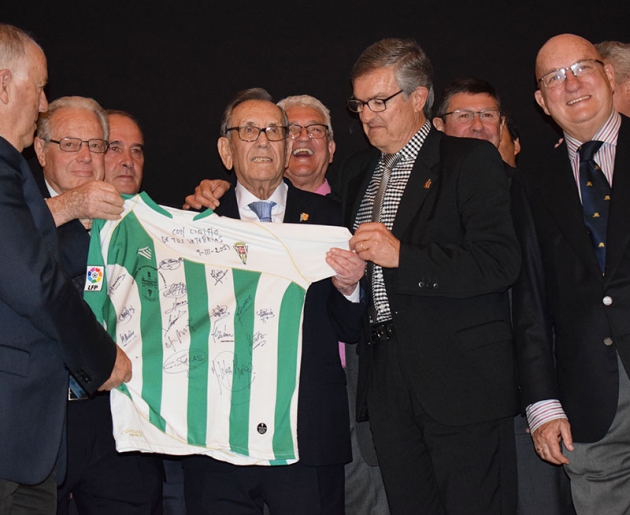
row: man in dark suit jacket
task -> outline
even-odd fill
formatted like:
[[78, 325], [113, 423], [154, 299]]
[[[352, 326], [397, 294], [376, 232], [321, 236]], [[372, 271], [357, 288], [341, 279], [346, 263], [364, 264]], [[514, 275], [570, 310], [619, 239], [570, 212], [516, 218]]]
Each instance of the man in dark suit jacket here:
[[[427, 118], [433, 98], [431, 64], [421, 48], [412, 40], [389, 39], [378, 42], [364, 51], [351, 72], [354, 93], [348, 108], [359, 113], [367, 137], [375, 148], [350, 157], [343, 168], [345, 222], [356, 230], [350, 246], [371, 263], [373, 308], [370, 323], [359, 342], [360, 370], [357, 413], [369, 416], [392, 514], [417, 513], [483, 515], [515, 512], [515, 469], [512, 416], [518, 411], [507, 290], [518, 275], [520, 256], [510, 217], [508, 188], [499, 154], [489, 143], [446, 136], [431, 128]], [[382, 209], [374, 208], [386, 175]]]
[[[483, 80], [470, 77], [461, 77], [446, 85], [433, 123], [435, 127], [450, 136], [475, 138], [490, 141], [499, 151], [504, 161], [504, 168], [509, 181], [516, 171], [516, 155], [521, 151], [517, 128], [513, 119], [503, 111], [498, 93], [492, 85]], [[550, 464], [540, 459], [534, 450], [525, 417], [519, 413], [514, 419], [518, 477], [518, 494], [517, 511], [518, 515], [575, 515], [571, 499], [569, 480], [561, 466]]]
[[0, 25], [0, 158], [0, 212], [2, 241], [0, 259], [4, 266], [0, 275], [0, 406], [0, 437], [3, 443], [0, 447], [0, 511], [10, 513], [13, 507], [28, 507], [33, 513], [52, 514], [56, 509], [55, 466], [61, 478], [64, 472], [63, 437], [69, 369], [78, 383], [89, 393], [114, 387], [131, 377], [131, 363], [104, 331], [57, 262], [59, 256], [55, 225], [26, 162], [19, 153], [32, 143], [37, 115], [48, 107], [43, 88], [47, 80], [46, 59], [40, 47], [23, 32], [9, 25]]
[[[124, 203], [116, 187], [127, 193], [137, 193], [142, 175], [142, 162], [138, 162], [131, 150], [143, 145], [142, 134], [133, 120], [120, 114], [109, 117], [96, 101], [87, 97], [60, 97], [50, 104], [48, 112], [40, 116], [34, 146], [43, 173], [37, 174], [42, 192], [55, 219], [61, 221], [68, 217], [75, 217], [57, 228], [62, 265], [82, 294], [85, 287], [85, 276], [90, 237], [88, 230], [94, 217], [118, 219]], [[129, 515], [148, 515], [161, 513], [162, 473], [161, 459], [151, 454], [117, 453], [113, 434], [109, 392], [78, 396], [76, 391], [69, 397], [67, 412], [68, 455], [66, 479], [59, 486], [57, 515], [72, 513], [73, 503], [79, 514], [108, 515], [114, 513]], [[68, 138], [76, 138], [84, 141], [76, 151], [62, 151], [58, 142]], [[107, 145], [98, 145], [109, 139], [112, 145], [111, 154], [106, 157]], [[127, 142], [126, 137], [131, 135], [136, 139]], [[115, 167], [121, 161], [125, 166]], [[88, 151], [87, 140], [92, 149]]]
[[[366, 264], [352, 252], [334, 249], [327, 262], [339, 273], [334, 279], [315, 282], [307, 291], [303, 320], [303, 343], [298, 402], [297, 429], [299, 461], [293, 465], [275, 466], [237, 466], [200, 455], [184, 459], [186, 501], [188, 514], [213, 513], [262, 513], [264, 502], [268, 504], [271, 514], [344, 514], [344, 464], [350, 460], [348, 413], [345, 379], [338, 352], [338, 340], [357, 340], [360, 327], [360, 316], [365, 304], [350, 302], [344, 295], [361, 297], [357, 285]], [[249, 206], [250, 201], [269, 200], [276, 203], [271, 209], [271, 220], [306, 224], [341, 225], [341, 218], [338, 204], [329, 198], [296, 189], [282, 178], [288, 158], [286, 114], [271, 102], [271, 98], [264, 90], [254, 89], [238, 94], [225, 111], [219, 143], [219, 153], [227, 169], [234, 168], [237, 181], [236, 186], [224, 195], [216, 213], [230, 217], [253, 220], [259, 219]], [[347, 327], [337, 323], [337, 317], [328, 317], [329, 308], [332, 313], [343, 314], [338, 319], [350, 322]]]
[[[536, 449], [541, 458], [564, 466], [571, 480], [572, 497], [578, 513], [622, 514], [630, 511], [630, 500], [627, 494], [630, 476], [630, 388], [627, 369], [630, 364], [630, 317], [630, 257], [628, 243], [630, 232], [630, 121], [613, 110], [613, 73], [609, 65], [604, 65], [592, 44], [578, 36], [564, 34], [550, 39], [540, 50], [536, 61], [537, 101], [564, 131], [564, 142], [557, 148], [544, 153], [538, 166], [516, 175], [513, 181], [514, 220], [524, 254], [522, 274], [514, 290], [515, 331], [523, 399]], [[603, 239], [594, 240], [591, 233], [599, 234], [590, 221], [590, 187], [598, 183], [609, 189], [595, 213], [604, 221]], [[584, 153], [592, 141], [598, 142], [591, 162]], [[591, 172], [596, 172], [582, 185], [582, 179]]]

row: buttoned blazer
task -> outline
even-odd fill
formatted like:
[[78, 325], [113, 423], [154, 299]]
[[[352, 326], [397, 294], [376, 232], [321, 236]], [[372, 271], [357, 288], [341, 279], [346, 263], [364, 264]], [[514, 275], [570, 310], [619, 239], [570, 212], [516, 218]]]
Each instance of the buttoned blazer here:
[[116, 357], [116, 347], [77, 292], [58, 263], [58, 245], [54, 222], [25, 160], [6, 140], [0, 138], [0, 264], [0, 414], [0, 477], [20, 483], [35, 484], [45, 479], [53, 469], [61, 449], [66, 406], [69, 368], [88, 392], [94, 392], [110, 375]]
[[[322, 466], [347, 463], [351, 460], [348, 406], [345, 373], [340, 363], [338, 341], [356, 341], [359, 335], [361, 317], [365, 307], [365, 302], [354, 304], [348, 301], [333, 287], [330, 278], [312, 284], [307, 291], [303, 320], [303, 343], [298, 402], [298, 446], [301, 463], [311, 466]], [[340, 205], [330, 198], [297, 189], [285, 178], [288, 187], [287, 204], [284, 219], [285, 223], [332, 225], [341, 225]], [[222, 198], [216, 213], [233, 218], [240, 218], [234, 188], [231, 188]], [[308, 220], [301, 221], [301, 213], [308, 213]]]
[[608, 223], [605, 276], [599, 268], [589, 234], [583, 221], [582, 206], [565, 144], [549, 150], [539, 164], [517, 174], [513, 181], [513, 204], [515, 225], [523, 248], [523, 271], [514, 290], [515, 333], [524, 406], [537, 401], [554, 398], [560, 400], [571, 424], [574, 439], [579, 442], [594, 442], [602, 438], [610, 426], [616, 412], [618, 392], [617, 352], [629, 371], [630, 361], [630, 120], [623, 117], [618, 139]]
[[[510, 416], [517, 411], [514, 358], [507, 290], [517, 278], [520, 262], [520, 253], [511, 221], [509, 191], [500, 155], [491, 144], [476, 140], [450, 137], [431, 129], [416, 159], [395, 217], [392, 234], [401, 241], [398, 268], [384, 268], [384, 281], [393, 317], [402, 364], [416, 396], [430, 417], [445, 425], [463, 425]], [[347, 158], [340, 172], [343, 190], [345, 224], [351, 227], [380, 155], [378, 150], [370, 149]], [[357, 401], [357, 416], [359, 420], [367, 418], [366, 405], [372, 362], [372, 348], [365, 316], [364, 330], [359, 343], [360, 368]]]

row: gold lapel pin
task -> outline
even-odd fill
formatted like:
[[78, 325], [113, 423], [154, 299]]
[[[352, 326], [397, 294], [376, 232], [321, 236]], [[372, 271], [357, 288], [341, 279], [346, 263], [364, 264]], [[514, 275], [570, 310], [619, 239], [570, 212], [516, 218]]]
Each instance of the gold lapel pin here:
[[308, 221], [309, 217], [309, 214], [307, 213], [301, 213], [300, 216], [300, 222]]

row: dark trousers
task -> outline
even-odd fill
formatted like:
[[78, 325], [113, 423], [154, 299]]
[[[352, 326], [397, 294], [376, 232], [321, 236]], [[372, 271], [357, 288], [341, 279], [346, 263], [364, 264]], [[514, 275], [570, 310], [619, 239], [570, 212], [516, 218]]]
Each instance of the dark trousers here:
[[0, 479], [0, 515], [54, 515], [56, 504], [56, 489], [55, 472], [53, 471], [46, 480], [39, 484], [35, 485], [26, 485], [3, 479]]
[[100, 394], [90, 400], [68, 401], [68, 422], [67, 426], [68, 446], [67, 475], [58, 492], [58, 515], [67, 515], [72, 495], [79, 515], [162, 515], [162, 493], [163, 471], [160, 457], [151, 454], [131, 453], [118, 453], [115, 448], [108, 394]]
[[374, 365], [368, 395], [368, 408], [375, 444], [392, 515], [422, 514], [439, 515], [512, 515], [516, 512], [516, 465], [513, 424], [513, 417], [456, 427], [439, 424], [426, 413], [411, 388], [409, 379], [398, 351], [397, 340], [393, 339], [374, 345]]
[[187, 515], [258, 515], [263, 513], [263, 504], [268, 504], [270, 515], [344, 515], [344, 465], [335, 465], [320, 467], [303, 466], [300, 462], [291, 465], [281, 466], [238, 466], [216, 460], [203, 456], [195, 456], [183, 459], [186, 506]]

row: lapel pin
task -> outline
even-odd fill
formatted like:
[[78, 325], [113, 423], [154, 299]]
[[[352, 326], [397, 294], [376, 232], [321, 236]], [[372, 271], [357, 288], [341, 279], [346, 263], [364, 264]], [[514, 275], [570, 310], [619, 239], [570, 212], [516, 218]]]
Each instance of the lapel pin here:
[[431, 185], [432, 181], [433, 180], [429, 179], [425, 182], [424, 187], [424, 189], [429, 189]]
[[309, 214], [307, 213], [301, 213], [300, 216], [300, 222], [308, 221], [309, 217]]

